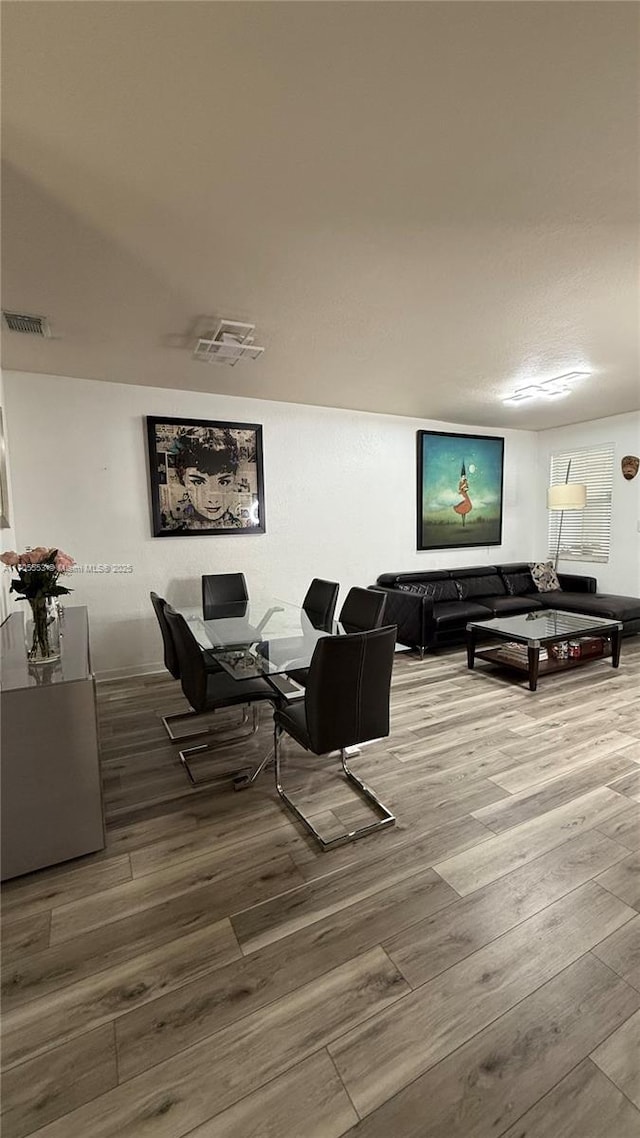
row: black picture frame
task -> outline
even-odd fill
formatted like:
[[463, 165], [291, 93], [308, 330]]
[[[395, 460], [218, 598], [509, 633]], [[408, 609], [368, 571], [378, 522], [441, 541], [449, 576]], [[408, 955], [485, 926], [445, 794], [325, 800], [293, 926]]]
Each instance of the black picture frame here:
[[504, 465], [504, 437], [499, 436], [417, 430], [417, 550], [460, 549], [502, 544]]
[[266, 533], [262, 426], [258, 424], [184, 418], [176, 415], [168, 417], [146, 416], [153, 537], [257, 535]]

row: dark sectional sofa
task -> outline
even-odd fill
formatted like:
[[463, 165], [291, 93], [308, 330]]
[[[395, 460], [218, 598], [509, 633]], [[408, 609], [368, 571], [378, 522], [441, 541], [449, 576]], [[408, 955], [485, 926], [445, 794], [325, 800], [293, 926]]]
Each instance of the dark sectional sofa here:
[[640, 632], [640, 598], [627, 597], [598, 593], [596, 579], [592, 577], [559, 573], [560, 589], [542, 593], [537, 590], [527, 562], [502, 565], [403, 573], [383, 573], [372, 588], [386, 592], [385, 623], [398, 625], [398, 642], [424, 650], [463, 641], [467, 622], [546, 608], [582, 613], [622, 621], [625, 635]]

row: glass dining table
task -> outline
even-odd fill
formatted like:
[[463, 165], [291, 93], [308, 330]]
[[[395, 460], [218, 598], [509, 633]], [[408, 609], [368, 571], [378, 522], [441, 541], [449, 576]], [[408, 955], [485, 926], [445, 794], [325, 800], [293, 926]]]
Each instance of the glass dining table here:
[[283, 675], [292, 670], [308, 668], [317, 642], [324, 636], [343, 633], [343, 627], [336, 621], [317, 627], [301, 606], [271, 596], [256, 594], [249, 601], [223, 605], [203, 616], [202, 609], [174, 606], [185, 619], [199, 645], [222, 666], [227, 673], [237, 680]]

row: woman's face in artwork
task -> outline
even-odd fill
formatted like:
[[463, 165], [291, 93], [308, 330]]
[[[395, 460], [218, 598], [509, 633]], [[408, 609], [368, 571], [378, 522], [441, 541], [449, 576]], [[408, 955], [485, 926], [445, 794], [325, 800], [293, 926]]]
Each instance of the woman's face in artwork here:
[[188, 467], [184, 474], [184, 484], [195, 512], [201, 518], [213, 524], [219, 522], [224, 514], [230, 500], [230, 494], [234, 481], [234, 474], [230, 471], [219, 471], [215, 473], [208, 473], [195, 467]]

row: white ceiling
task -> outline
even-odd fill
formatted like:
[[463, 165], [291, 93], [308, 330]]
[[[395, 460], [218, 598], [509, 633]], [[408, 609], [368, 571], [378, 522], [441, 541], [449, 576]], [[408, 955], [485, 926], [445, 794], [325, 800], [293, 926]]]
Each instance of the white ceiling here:
[[[47, 341], [5, 332], [5, 367], [154, 386], [221, 392], [494, 426], [546, 427], [619, 413], [638, 407], [638, 4], [600, 2], [472, 3], [219, 3], [207, 2], [69, 3], [53, 1], [3, 4], [4, 308], [48, 315], [55, 336]], [[214, 314], [255, 323], [264, 356], [229, 369], [191, 359], [189, 335], [198, 317]], [[515, 388], [575, 369], [593, 372], [563, 401], [505, 408], [499, 400]]]

